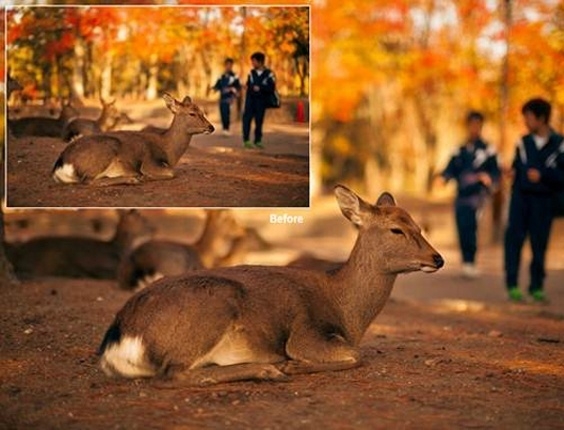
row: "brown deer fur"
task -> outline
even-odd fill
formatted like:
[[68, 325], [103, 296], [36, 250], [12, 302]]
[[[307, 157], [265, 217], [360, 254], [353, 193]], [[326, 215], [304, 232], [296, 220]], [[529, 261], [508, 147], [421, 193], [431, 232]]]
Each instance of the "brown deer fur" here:
[[44, 237], [33, 239], [20, 245], [7, 244], [7, 255], [19, 275], [25, 277], [52, 276], [79, 278], [115, 279], [118, 265], [122, 254], [127, 247], [134, 246], [137, 241], [145, 239], [152, 234], [153, 228], [148, 224], [147, 220], [136, 211], [123, 211], [120, 216], [114, 237], [109, 241], [104, 241], [82, 237]]
[[174, 178], [174, 167], [189, 146], [193, 134], [212, 133], [215, 128], [205, 117], [200, 108], [187, 97], [181, 103], [166, 93], [163, 97], [168, 107], [175, 116], [168, 130], [162, 134], [148, 133], [140, 131], [117, 131], [82, 137], [72, 142], [61, 154], [55, 163], [52, 173], [53, 179], [60, 183], [94, 183], [99, 185], [137, 184], [144, 180], [160, 180]]
[[234, 239], [244, 234], [244, 230], [237, 222], [232, 213], [226, 210], [211, 210], [206, 212], [206, 219], [202, 233], [197, 242], [192, 245], [164, 240], [151, 240], [144, 243], [127, 254], [122, 260], [118, 269], [118, 285], [124, 289], [134, 289], [145, 286], [165, 276], [175, 276], [197, 269], [215, 267], [217, 260], [227, 245], [228, 247]]
[[436, 271], [444, 264], [443, 259], [422, 236], [419, 228], [406, 211], [396, 206], [391, 194], [384, 193], [373, 207], [344, 186], [334, 189], [343, 215], [360, 228], [357, 239], [347, 262], [335, 273], [287, 267], [244, 266], [198, 271], [182, 276], [163, 279], [133, 296], [119, 312], [108, 330], [100, 348], [102, 369], [108, 374], [129, 377], [165, 376], [186, 385], [200, 385], [249, 379], [284, 380], [291, 374], [348, 369], [359, 365], [359, 343], [367, 328], [386, 303], [398, 274], [421, 270], [428, 272]]

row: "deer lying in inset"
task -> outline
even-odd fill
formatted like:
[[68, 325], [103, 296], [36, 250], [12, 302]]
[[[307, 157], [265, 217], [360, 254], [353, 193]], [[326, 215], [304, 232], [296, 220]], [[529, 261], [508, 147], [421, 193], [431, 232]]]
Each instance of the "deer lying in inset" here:
[[[244, 230], [229, 211], [223, 210], [209, 210], [207, 216], [203, 230], [197, 242], [191, 245], [165, 240], [152, 240], [145, 242], [124, 256], [118, 268], [118, 285], [124, 289], [133, 289], [142, 288], [163, 277], [180, 275], [198, 269], [214, 267], [220, 263], [219, 259], [226, 246], [233, 246], [233, 241], [244, 234]], [[237, 244], [237, 248], [230, 251], [238, 252], [241, 244]], [[229, 259], [234, 258], [230, 254]]]
[[443, 266], [444, 260], [423, 237], [419, 228], [406, 211], [396, 206], [393, 196], [383, 193], [373, 207], [344, 186], [337, 186], [335, 191], [342, 213], [360, 229], [348, 261], [338, 271], [328, 272], [287, 267], [245, 266], [200, 271], [173, 278], [165, 278], [133, 296], [118, 313], [103, 339], [100, 349], [102, 368], [107, 374], [133, 378], [140, 377], [165, 376], [189, 385], [200, 385], [249, 379], [270, 380], [286, 380], [290, 374], [349, 369], [359, 365], [359, 343], [367, 328], [386, 303], [398, 274], [415, 271], [434, 272]]
[[137, 184], [144, 180], [160, 180], [174, 178], [174, 168], [188, 147], [193, 135], [214, 132], [214, 127], [205, 117], [200, 108], [187, 96], [181, 103], [168, 94], [163, 96], [168, 107], [175, 116], [168, 130], [163, 135], [136, 131], [118, 131], [82, 137], [74, 141], [61, 153], [54, 166], [52, 174], [55, 181], [61, 183], [93, 183], [100, 185]]
[[67, 122], [78, 115], [78, 111], [69, 103], [63, 103], [61, 111], [58, 118], [40, 117], [26, 117], [13, 120], [8, 120], [8, 129], [15, 138], [33, 136], [44, 137], [55, 137], [60, 138], [63, 129]]
[[102, 109], [99, 117], [95, 120], [84, 118], [76, 118], [67, 123], [63, 129], [62, 134], [62, 138], [65, 142], [69, 142], [81, 136], [96, 134], [114, 129], [117, 125], [121, 118], [121, 114], [115, 106], [116, 99], [111, 102], [107, 102], [102, 98], [99, 99], [102, 104]]
[[120, 216], [114, 237], [109, 241], [104, 241], [83, 237], [43, 237], [31, 240], [20, 245], [6, 244], [7, 255], [18, 274], [25, 277], [48, 276], [79, 278], [115, 279], [117, 268], [122, 255], [128, 247], [138, 246], [140, 241], [146, 240], [153, 234], [153, 228], [143, 216], [137, 211], [123, 211]]

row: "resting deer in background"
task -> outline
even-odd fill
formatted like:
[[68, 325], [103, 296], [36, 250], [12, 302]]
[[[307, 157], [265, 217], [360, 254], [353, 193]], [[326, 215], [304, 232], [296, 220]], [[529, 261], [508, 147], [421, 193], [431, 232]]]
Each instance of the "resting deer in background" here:
[[52, 174], [54, 181], [61, 183], [90, 183], [101, 185], [137, 184], [144, 180], [159, 180], [174, 178], [174, 168], [188, 147], [193, 135], [214, 132], [214, 127], [205, 117], [200, 108], [187, 97], [181, 102], [166, 93], [163, 97], [169, 110], [174, 114], [174, 118], [168, 130], [164, 134], [149, 133], [138, 131], [117, 131], [82, 137], [71, 143], [61, 154], [55, 163]]
[[[133, 289], [142, 288], [163, 277], [180, 275], [198, 269], [215, 267], [218, 263], [221, 254], [227, 246], [234, 245], [234, 240], [244, 235], [246, 231], [239, 224], [230, 211], [224, 210], [208, 210], [206, 214], [206, 220], [200, 237], [196, 243], [192, 245], [166, 240], [150, 240], [131, 250], [121, 261], [118, 270], [118, 284], [121, 289]], [[241, 244], [237, 242], [237, 247], [230, 251], [229, 259], [234, 258], [233, 253], [240, 251]]]
[[69, 142], [81, 136], [85, 136], [99, 133], [111, 130], [117, 125], [121, 118], [121, 114], [115, 106], [116, 100], [107, 103], [103, 98], [99, 98], [102, 105], [102, 109], [99, 117], [95, 120], [84, 118], [76, 118], [67, 123], [63, 129], [62, 134], [62, 138], [65, 142]]
[[154, 229], [139, 212], [134, 210], [121, 212], [114, 237], [109, 241], [96, 240], [92, 238], [67, 236], [57, 237], [44, 237], [33, 239], [20, 245], [6, 244], [7, 255], [18, 274], [25, 277], [54, 276], [80, 278], [115, 279], [116, 271], [121, 257], [126, 249], [139, 245], [139, 241], [147, 240], [152, 234]]
[[11, 95], [13, 91], [19, 91], [23, 89], [22, 85], [16, 80], [10, 76], [10, 71], [8, 70], [7, 78], [6, 93], [6, 100], [9, 100]]
[[26, 117], [13, 120], [8, 120], [8, 129], [15, 138], [33, 136], [42, 137], [53, 137], [60, 138], [63, 129], [67, 122], [78, 115], [78, 111], [69, 102], [65, 103], [63, 102], [61, 111], [58, 118], [40, 117]]
[[367, 203], [346, 187], [337, 185], [335, 192], [343, 215], [359, 228], [358, 237], [348, 260], [339, 270], [328, 272], [287, 267], [245, 266], [199, 271], [187, 275], [163, 279], [133, 296], [118, 313], [103, 339], [100, 349], [102, 368], [107, 374], [133, 378], [140, 377], [165, 376], [188, 385], [200, 385], [249, 379], [270, 380], [286, 380], [290, 374], [349, 369], [359, 365], [359, 342], [370, 324], [386, 303], [398, 274], [415, 271], [434, 272], [443, 266], [444, 260], [423, 237], [419, 228], [406, 211], [398, 207], [390, 193], [382, 193], [375, 206]]

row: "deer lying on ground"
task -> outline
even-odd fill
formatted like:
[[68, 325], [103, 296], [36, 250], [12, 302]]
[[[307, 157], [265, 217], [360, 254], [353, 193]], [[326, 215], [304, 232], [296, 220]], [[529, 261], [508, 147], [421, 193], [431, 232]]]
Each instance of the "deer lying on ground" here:
[[375, 206], [366, 202], [344, 186], [337, 186], [335, 192], [343, 215], [360, 229], [349, 260], [337, 271], [329, 272], [288, 267], [244, 266], [198, 271], [182, 276], [163, 279], [133, 296], [116, 315], [100, 346], [101, 366], [105, 373], [129, 378], [163, 376], [188, 385], [201, 385], [250, 379], [267, 380], [286, 380], [290, 374], [350, 369], [359, 365], [359, 343], [365, 331], [386, 303], [398, 274], [415, 271], [434, 272], [443, 266], [444, 260], [423, 237], [419, 228], [406, 211], [398, 207], [390, 193], [382, 193]]
[[111, 102], [107, 102], [102, 98], [99, 99], [102, 104], [102, 109], [99, 117], [95, 120], [84, 118], [76, 118], [67, 123], [63, 129], [62, 134], [62, 138], [65, 142], [69, 142], [81, 136], [96, 134], [114, 129], [120, 120], [121, 115], [115, 106], [116, 99]]
[[52, 174], [54, 181], [61, 183], [92, 183], [100, 186], [127, 184], [137, 184], [144, 180], [159, 180], [174, 178], [174, 168], [188, 147], [193, 135], [214, 132], [214, 127], [205, 117], [200, 108], [187, 96], [181, 103], [168, 94], [163, 96], [168, 107], [175, 116], [169, 128], [163, 135], [136, 131], [117, 131], [82, 137], [71, 143], [61, 154], [55, 163]]
[[32, 136], [45, 137], [53, 137], [60, 138], [63, 129], [67, 122], [78, 115], [78, 111], [70, 103], [63, 103], [61, 111], [58, 118], [40, 117], [26, 117], [13, 120], [8, 120], [8, 127], [11, 134], [16, 138]]
[[43, 237], [31, 240], [20, 245], [6, 244], [6, 250], [8, 258], [12, 263], [17, 273], [24, 277], [53, 276], [78, 278], [115, 279], [117, 268], [121, 257], [125, 249], [139, 245], [139, 241], [146, 240], [152, 235], [153, 229], [146, 219], [137, 211], [123, 211], [120, 216], [114, 237], [109, 241], [104, 241], [83, 237]]
[[[230, 212], [226, 210], [209, 210], [207, 216], [203, 230], [197, 242], [192, 245], [166, 240], [150, 240], [131, 250], [121, 261], [118, 270], [118, 284], [120, 288], [128, 290], [142, 288], [163, 277], [180, 275], [198, 269], [215, 267], [219, 262], [220, 255], [227, 245], [232, 244], [235, 239], [246, 233]], [[233, 251], [239, 252], [239, 244]]]

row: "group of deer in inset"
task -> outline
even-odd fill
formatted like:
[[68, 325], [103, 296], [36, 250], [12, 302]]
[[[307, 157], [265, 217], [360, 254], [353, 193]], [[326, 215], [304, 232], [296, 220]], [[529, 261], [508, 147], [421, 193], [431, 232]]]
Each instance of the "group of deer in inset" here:
[[[79, 111], [69, 102], [63, 102], [58, 118], [36, 116], [7, 120], [10, 140], [32, 136], [60, 138], [69, 144], [64, 148], [55, 162], [52, 171], [52, 179], [61, 184], [73, 184], [80, 183], [100, 186], [130, 184], [138, 184], [144, 181], [169, 179], [175, 177], [174, 168], [187, 149], [193, 135], [213, 132], [214, 128], [198, 105], [186, 96], [181, 102], [166, 92], [163, 97], [167, 107], [174, 116], [170, 126], [166, 129], [151, 127], [136, 131], [130, 130], [116, 130], [120, 125], [132, 121], [126, 114], [117, 110], [115, 106], [115, 100], [110, 102], [101, 98], [102, 109], [98, 119], [79, 118]], [[21, 85], [9, 76], [8, 83], [8, 94], [21, 89]]]

